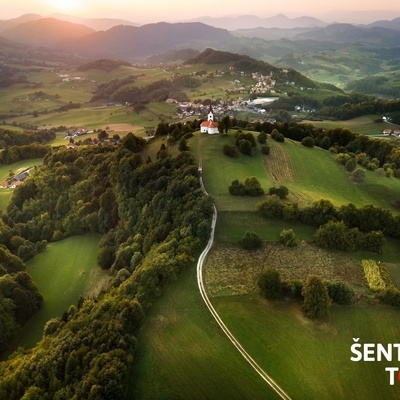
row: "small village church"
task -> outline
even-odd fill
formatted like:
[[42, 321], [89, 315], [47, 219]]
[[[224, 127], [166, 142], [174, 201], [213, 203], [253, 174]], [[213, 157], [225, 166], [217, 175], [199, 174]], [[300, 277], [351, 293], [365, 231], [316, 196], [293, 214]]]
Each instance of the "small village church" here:
[[210, 104], [209, 110], [207, 118], [207, 121], [202, 122], [200, 127], [201, 133], [216, 134], [220, 133], [219, 132], [218, 127], [218, 122], [214, 121], [214, 114], [212, 109], [212, 105]]

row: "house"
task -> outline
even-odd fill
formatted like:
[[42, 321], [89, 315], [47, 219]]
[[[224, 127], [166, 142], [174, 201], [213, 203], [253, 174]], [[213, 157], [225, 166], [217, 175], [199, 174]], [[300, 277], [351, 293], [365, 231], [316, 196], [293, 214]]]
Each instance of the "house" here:
[[383, 132], [384, 135], [391, 135], [392, 133], [392, 129], [384, 129]]
[[400, 137], [400, 130], [394, 130], [393, 133], [394, 135]]
[[216, 134], [220, 133], [219, 132], [218, 127], [218, 122], [214, 121], [214, 114], [212, 109], [212, 105], [210, 104], [207, 120], [201, 123], [200, 128], [201, 133]]

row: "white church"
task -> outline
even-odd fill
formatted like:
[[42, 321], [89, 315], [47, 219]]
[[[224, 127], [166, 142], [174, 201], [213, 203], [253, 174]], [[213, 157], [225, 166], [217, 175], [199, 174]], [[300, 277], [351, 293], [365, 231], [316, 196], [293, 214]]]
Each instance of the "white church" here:
[[218, 127], [218, 122], [214, 122], [214, 115], [211, 104], [210, 105], [207, 119], [208, 120], [201, 123], [200, 128], [201, 133], [216, 134], [220, 133], [219, 132]]

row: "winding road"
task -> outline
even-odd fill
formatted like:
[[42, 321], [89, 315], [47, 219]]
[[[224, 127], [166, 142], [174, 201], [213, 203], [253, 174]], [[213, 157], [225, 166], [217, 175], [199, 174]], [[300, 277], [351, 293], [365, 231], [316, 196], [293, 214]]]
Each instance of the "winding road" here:
[[[239, 342], [229, 330], [222, 320], [213, 306], [206, 292], [203, 280], [203, 265], [207, 255], [213, 244], [216, 224], [217, 220], [217, 210], [214, 204], [213, 206], [214, 210], [211, 225], [211, 234], [207, 245], [199, 257], [197, 265], [197, 276], [198, 286], [202, 297], [208, 309], [222, 330], [239, 352], [265, 382], [284, 400], [291, 400], [290, 396], [268, 375], [246, 351]], [[201, 162], [199, 166], [200, 178], [200, 183], [204, 192], [208, 195], [204, 185], [201, 174], [202, 170]]]

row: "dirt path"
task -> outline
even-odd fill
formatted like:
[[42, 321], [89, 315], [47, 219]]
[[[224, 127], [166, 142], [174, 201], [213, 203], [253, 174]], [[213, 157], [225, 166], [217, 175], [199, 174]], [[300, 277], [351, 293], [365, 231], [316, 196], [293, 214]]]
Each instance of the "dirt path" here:
[[[197, 267], [197, 276], [198, 286], [202, 297], [207, 307], [217, 323], [231, 342], [245, 359], [258, 374], [274, 391], [278, 396], [284, 400], [292, 400], [277, 383], [268, 375], [246, 351], [239, 342], [229, 330], [222, 320], [210, 301], [204, 286], [203, 277], [203, 264], [213, 244], [214, 240], [215, 229], [217, 218], [217, 210], [215, 206], [211, 226], [211, 234], [206, 247], [201, 254], [198, 260]], [[207, 194], [201, 178], [200, 176], [200, 180], [203, 191]], [[199, 171], [202, 168], [200, 162]]]

